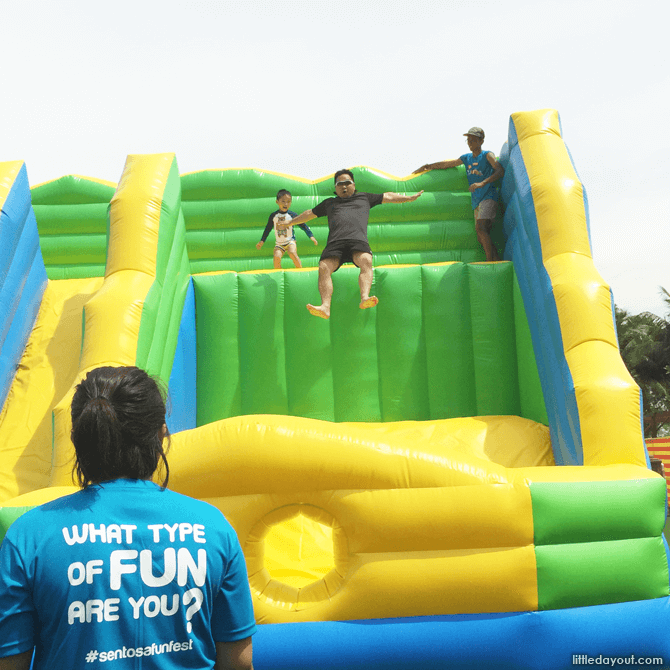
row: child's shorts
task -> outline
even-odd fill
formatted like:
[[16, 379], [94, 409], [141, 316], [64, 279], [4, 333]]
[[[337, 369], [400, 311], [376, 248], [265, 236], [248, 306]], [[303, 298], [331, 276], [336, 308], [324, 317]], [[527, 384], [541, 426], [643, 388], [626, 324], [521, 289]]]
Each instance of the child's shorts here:
[[295, 240], [291, 240], [283, 244], [275, 244], [275, 249], [279, 249], [285, 252], [292, 252], [290, 251], [296, 252], [297, 246]]

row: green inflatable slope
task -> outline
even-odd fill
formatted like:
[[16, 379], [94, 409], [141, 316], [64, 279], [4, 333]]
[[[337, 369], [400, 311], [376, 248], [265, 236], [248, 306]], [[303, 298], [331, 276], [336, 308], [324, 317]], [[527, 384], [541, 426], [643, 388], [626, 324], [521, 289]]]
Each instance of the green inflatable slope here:
[[66, 279], [104, 276], [107, 250], [108, 207], [115, 190], [113, 185], [73, 175], [69, 175], [35, 187], [30, 192], [40, 237], [40, 245], [49, 279]]
[[299, 416], [339, 422], [421, 420], [490, 415], [518, 415], [544, 424], [548, 423], [525, 314], [512, 264], [447, 264], [376, 267], [373, 293], [381, 299], [377, 309], [359, 310], [358, 270], [344, 266], [334, 276], [334, 298], [329, 322], [309, 315], [305, 303], [318, 301], [316, 270], [194, 275], [197, 330], [198, 425], [237, 415], [264, 413]]
[[[315, 183], [288, 176], [256, 170], [204, 170], [181, 176], [182, 200], [191, 273], [229, 270], [242, 271], [272, 268], [273, 231], [261, 251], [256, 249], [270, 213], [277, 209], [275, 198], [278, 189], [289, 189], [293, 197], [291, 209], [297, 213], [310, 209], [324, 199], [333, 195], [333, 179], [329, 176]], [[449, 261], [473, 262], [486, 259], [476, 237], [470, 197], [463, 167], [451, 170], [434, 171], [403, 180], [396, 179], [368, 168], [353, 168], [357, 189], [370, 192], [426, 192], [418, 201], [401, 205], [385, 205], [374, 208], [370, 214], [369, 238], [376, 265], [408, 263], [419, 264]], [[300, 229], [295, 231], [299, 253], [304, 267], [316, 267], [327, 237], [326, 219], [317, 219], [309, 224], [320, 245], [314, 246]], [[494, 239], [501, 251], [503, 247], [502, 225], [496, 225]], [[293, 265], [287, 256], [282, 266], [290, 269]]]
[[[315, 183], [299, 178], [252, 169], [205, 170], [181, 176], [182, 204], [186, 229], [186, 241], [191, 273], [229, 270], [242, 271], [272, 268], [273, 232], [260, 252], [256, 248], [270, 213], [276, 210], [275, 195], [279, 189], [288, 188], [293, 194], [292, 211], [303, 212], [333, 194], [332, 178], [328, 176]], [[419, 264], [449, 261], [471, 262], [485, 260], [476, 238], [469, 194], [463, 168], [430, 172], [403, 180], [394, 178], [369, 168], [353, 168], [359, 190], [374, 192], [416, 192], [423, 189], [426, 193], [418, 201], [401, 206], [386, 205], [373, 209], [370, 216], [369, 236], [377, 265], [406, 263]], [[50, 279], [59, 279], [103, 276], [105, 269], [109, 203], [116, 188], [111, 184], [73, 175], [69, 175], [33, 188], [31, 192], [47, 272]], [[311, 227], [320, 244], [314, 247], [301, 230], [296, 231], [299, 253], [305, 267], [315, 267], [327, 237], [326, 220], [315, 220]], [[494, 227], [494, 240], [501, 252], [504, 245], [501, 224]], [[284, 267], [292, 267], [291, 259], [285, 258]]]

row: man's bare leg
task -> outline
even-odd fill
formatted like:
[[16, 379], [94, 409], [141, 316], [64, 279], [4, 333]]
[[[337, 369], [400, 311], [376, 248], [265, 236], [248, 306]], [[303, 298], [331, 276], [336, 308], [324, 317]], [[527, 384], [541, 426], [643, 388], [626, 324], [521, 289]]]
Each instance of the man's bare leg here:
[[354, 263], [360, 268], [359, 277], [359, 285], [361, 300], [359, 307], [365, 309], [378, 305], [378, 297], [369, 295], [373, 280], [373, 264], [371, 254], [364, 252], [354, 252], [352, 256]]
[[310, 304], [306, 305], [308, 310], [312, 315], [327, 319], [330, 317], [330, 310], [333, 291], [332, 274], [339, 266], [339, 259], [334, 257], [329, 257], [319, 261], [318, 287], [321, 299], [321, 306], [315, 306]]
[[492, 228], [492, 221], [489, 219], [481, 219], [476, 221], [476, 229], [477, 237], [485, 252], [487, 261], [499, 261], [500, 259], [497, 250], [490, 237], [490, 232]]

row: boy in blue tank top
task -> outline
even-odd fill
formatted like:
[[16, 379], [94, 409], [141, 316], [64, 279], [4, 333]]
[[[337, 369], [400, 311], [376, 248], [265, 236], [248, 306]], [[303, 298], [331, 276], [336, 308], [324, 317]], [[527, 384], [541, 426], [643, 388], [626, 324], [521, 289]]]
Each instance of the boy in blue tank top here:
[[471, 127], [465, 135], [470, 152], [455, 159], [426, 164], [415, 170], [414, 174], [433, 169], [446, 169], [465, 165], [474, 214], [477, 237], [485, 252], [487, 261], [496, 261], [500, 260], [498, 253], [490, 238], [490, 233], [496, 213], [499, 196], [499, 190], [495, 182], [499, 181], [504, 175], [504, 169], [498, 162], [492, 152], [482, 149], [485, 136], [484, 131], [478, 127]]

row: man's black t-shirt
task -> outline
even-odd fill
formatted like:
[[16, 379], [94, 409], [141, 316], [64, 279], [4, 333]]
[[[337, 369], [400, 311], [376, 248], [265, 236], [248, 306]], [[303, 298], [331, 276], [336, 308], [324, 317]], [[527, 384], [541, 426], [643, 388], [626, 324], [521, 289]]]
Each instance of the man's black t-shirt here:
[[342, 198], [338, 196], [329, 198], [319, 204], [311, 210], [318, 217], [328, 216], [329, 233], [327, 244], [335, 241], [350, 240], [368, 241], [367, 230], [370, 209], [382, 203], [383, 194], [373, 194], [355, 191], [353, 195], [347, 198]]

